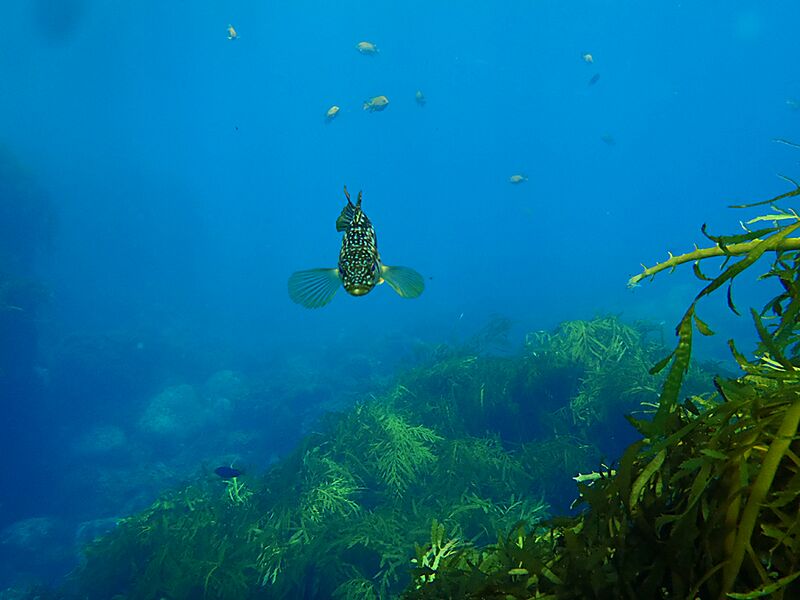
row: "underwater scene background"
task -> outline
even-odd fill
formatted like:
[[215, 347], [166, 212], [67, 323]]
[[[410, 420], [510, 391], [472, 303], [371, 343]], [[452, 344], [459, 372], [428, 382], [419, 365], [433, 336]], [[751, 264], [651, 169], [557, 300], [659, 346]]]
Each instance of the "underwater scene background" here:
[[[0, 598], [556, 598], [797, 596], [799, 452], [792, 409], [800, 387], [797, 326], [800, 295], [795, 227], [800, 109], [795, 2], [458, 2], [269, 2], [32, 0], [0, 6], [6, 25], [0, 55], [0, 433]], [[362, 197], [386, 264], [409, 266], [423, 275], [426, 290], [416, 299], [401, 298], [386, 284], [359, 298], [340, 290], [329, 305], [311, 311], [290, 301], [286, 281], [295, 270], [337, 267], [344, 185]], [[748, 244], [733, 252], [734, 273], [714, 257], [626, 285], [643, 268], [696, 249]], [[739, 211], [728, 205], [768, 200], [790, 190], [787, 200]], [[707, 284], [713, 293], [694, 310], [694, 298]]]

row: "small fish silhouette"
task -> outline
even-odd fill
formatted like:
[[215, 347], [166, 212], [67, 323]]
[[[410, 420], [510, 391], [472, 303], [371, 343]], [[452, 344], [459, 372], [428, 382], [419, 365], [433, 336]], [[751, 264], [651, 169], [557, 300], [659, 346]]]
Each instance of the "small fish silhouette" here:
[[374, 43], [367, 41], [362, 41], [356, 44], [356, 48], [361, 54], [368, 55], [376, 55], [379, 51], [378, 47]]
[[331, 122], [338, 115], [340, 111], [340, 107], [337, 105], [332, 105], [326, 112], [325, 118], [327, 123]]
[[381, 96], [376, 96], [364, 102], [362, 106], [363, 110], [367, 111], [368, 109], [370, 112], [383, 111], [387, 107], [389, 103], [389, 99], [384, 95], [379, 95]]
[[592, 86], [596, 84], [599, 81], [600, 77], [600, 73], [595, 73], [588, 82], [587, 86]]
[[228, 466], [220, 466], [214, 470], [214, 473], [222, 479], [226, 480], [236, 478], [241, 476], [242, 472], [235, 468]]
[[616, 141], [614, 137], [609, 133], [605, 133], [601, 135], [600, 139], [606, 144], [610, 146], [612, 146], [616, 145]]

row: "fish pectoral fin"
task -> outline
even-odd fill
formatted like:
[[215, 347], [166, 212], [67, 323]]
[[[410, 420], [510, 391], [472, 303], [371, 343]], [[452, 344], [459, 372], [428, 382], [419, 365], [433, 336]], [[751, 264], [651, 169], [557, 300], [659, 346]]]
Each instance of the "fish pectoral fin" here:
[[341, 284], [337, 268], [331, 269], [314, 269], [296, 272], [291, 275], [288, 281], [288, 292], [292, 301], [307, 308], [319, 308], [329, 303], [332, 299]]
[[381, 270], [382, 277], [392, 288], [397, 294], [404, 298], [414, 298], [418, 297], [423, 293], [425, 285], [423, 277], [417, 272], [411, 268], [396, 266], [390, 266], [382, 265]]

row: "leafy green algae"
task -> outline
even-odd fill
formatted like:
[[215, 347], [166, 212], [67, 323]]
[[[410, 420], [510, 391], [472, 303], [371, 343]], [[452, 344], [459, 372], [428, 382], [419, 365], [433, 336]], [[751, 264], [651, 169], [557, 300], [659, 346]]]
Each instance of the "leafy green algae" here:
[[[582, 379], [591, 365], [563, 352], [562, 332], [557, 331], [519, 356], [484, 355], [473, 340], [466, 348], [439, 350], [437, 359], [400, 377], [394, 388], [377, 397], [369, 397], [345, 413], [329, 416], [324, 426], [261, 478], [241, 478], [232, 482], [199, 481], [167, 494], [146, 511], [123, 520], [116, 530], [91, 545], [75, 581], [81, 597], [108, 598], [119, 595], [129, 598], [294, 598], [397, 598], [409, 583], [416, 541], [428, 539], [434, 520], [460, 541], [458, 548], [494, 544], [499, 533], [523, 526], [533, 530], [551, 511], [544, 498], [559, 486], [570, 488], [570, 475], [598, 464], [600, 449], [582, 433], [575, 434], [570, 403], [582, 388]], [[584, 326], [590, 331], [616, 331], [632, 336], [623, 357], [617, 356], [615, 364], [641, 354], [640, 338], [615, 318], [605, 317]], [[615, 388], [595, 387], [594, 402], [618, 402]], [[569, 322], [562, 329], [572, 331], [581, 325]], [[493, 334], [482, 337], [480, 343], [491, 341]], [[610, 341], [598, 333], [598, 344]], [[648, 347], [647, 353], [664, 351]]]
[[[554, 331], [530, 334], [522, 356], [496, 356], [485, 349], [501, 347], [508, 327], [501, 319], [462, 348], [437, 347], [432, 362], [402, 375], [394, 388], [327, 419], [325, 426], [264, 475], [230, 483], [199, 481], [167, 494], [147, 510], [122, 521], [116, 530], [91, 545], [75, 579], [76, 597], [93, 598], [412, 598], [713, 598], [793, 595], [800, 551], [798, 505], [800, 460], [794, 416], [800, 394], [797, 316], [800, 312], [797, 247], [792, 247], [793, 220], [781, 218], [763, 235], [781, 237], [767, 247], [759, 237], [713, 237], [723, 258], [746, 260], [742, 243], [776, 258], [763, 279], [779, 283], [781, 292], [753, 317], [761, 340], [756, 359], [747, 359], [730, 343], [745, 376], [737, 379], [718, 378], [702, 393], [709, 374], [690, 361], [691, 343], [686, 327], [712, 332], [693, 312], [678, 325], [679, 348], [657, 367], [672, 366], [663, 380], [648, 373], [665, 351], [646, 324], [626, 324], [611, 316], [564, 323]], [[630, 419], [643, 436], [612, 467], [600, 466], [606, 454], [602, 432], [612, 414], [655, 411], [655, 419]], [[594, 470], [577, 485], [584, 510], [578, 517], [546, 520], [550, 509], [545, 499], [565, 495], [564, 483], [572, 474]], [[703, 248], [695, 260], [720, 255]], [[733, 279], [725, 269], [718, 278]]]
[[[398, 598], [409, 583], [416, 543], [429, 538], [433, 522], [455, 541], [435, 565], [442, 569], [479, 548], [489, 548], [508, 531], [523, 540], [522, 529], [544, 535], [539, 525], [551, 512], [545, 497], [562, 495], [572, 487], [570, 475], [596, 467], [603, 452], [592, 439], [609, 412], [604, 405], [632, 411], [655, 391], [639, 392], [633, 387], [663, 348], [647, 339], [645, 328], [625, 325], [615, 317], [602, 317], [589, 322], [566, 322], [553, 332], [538, 334], [518, 356], [492, 356], [481, 349], [495, 344], [491, 331], [461, 348], [437, 349], [437, 359], [400, 377], [395, 387], [378, 397], [370, 397], [344, 414], [330, 415], [320, 433], [313, 434], [262, 478], [195, 482], [167, 494], [146, 511], [122, 521], [117, 529], [89, 547], [75, 584], [83, 598], [173, 598]], [[593, 417], [577, 419], [576, 405], [582, 397]], [[631, 373], [630, 394], [618, 380], [621, 368]], [[576, 355], [569, 344], [579, 334], [587, 351]], [[517, 542], [504, 550], [517, 558], [524, 551]], [[519, 588], [524, 578], [517, 574], [513, 584]], [[550, 551], [536, 546], [537, 557]], [[617, 377], [605, 377], [604, 370], [614, 371]], [[493, 557], [485, 565], [502, 565]], [[510, 563], [509, 569], [529, 568]]]
[[[415, 579], [405, 598], [762, 598], [793, 598], [800, 595], [800, 384], [800, 239], [791, 236], [800, 226], [796, 212], [774, 208], [775, 213], [750, 220], [748, 224], [772, 220], [773, 227], [731, 236], [708, 236], [717, 246], [693, 251], [646, 270], [632, 282], [687, 262], [694, 262], [696, 277], [708, 283], [696, 297], [675, 330], [679, 339], [676, 349], [651, 370], [656, 373], [672, 362], [661, 392], [654, 420], [631, 420], [644, 437], [627, 449], [616, 467], [586, 477], [578, 486], [585, 510], [578, 518], [550, 520], [548, 533], [520, 527], [491, 547], [455, 543], [434, 569], [428, 556], [443, 545], [438, 534], [417, 551]], [[695, 396], [679, 401], [690, 363], [693, 330], [712, 336], [712, 329], [695, 315], [698, 301], [727, 283], [729, 307], [736, 312], [729, 284], [769, 251], [774, 261], [762, 280], [777, 280], [780, 291], [760, 312], [751, 312], [760, 341], [754, 359], [748, 359], [729, 343], [744, 376], [737, 379], [716, 377], [714, 396]], [[716, 256], [725, 258], [721, 274], [714, 278], [704, 276], [698, 262]], [[580, 344], [583, 356], [602, 357], [590, 344]], [[766, 203], [800, 194], [800, 186]]]
[[142, 513], [122, 520], [112, 534], [90, 545], [86, 550], [86, 562], [80, 574], [83, 589], [89, 598], [110, 598], [119, 593], [128, 598], [180, 598], [203, 597], [248, 598], [251, 580], [256, 568], [257, 553], [253, 545], [244, 543], [234, 532], [247, 532], [255, 519], [255, 508], [247, 503], [232, 502], [224, 493], [212, 493], [207, 485], [196, 484], [167, 494]]

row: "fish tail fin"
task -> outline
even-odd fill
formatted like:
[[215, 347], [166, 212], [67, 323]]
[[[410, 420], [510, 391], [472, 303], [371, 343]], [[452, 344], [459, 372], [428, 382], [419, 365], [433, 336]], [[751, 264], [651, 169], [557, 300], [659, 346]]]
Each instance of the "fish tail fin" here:
[[390, 266], [382, 265], [381, 268], [383, 278], [397, 294], [404, 298], [417, 298], [423, 293], [425, 285], [423, 277], [416, 271], [410, 268], [398, 266]]
[[292, 301], [307, 308], [318, 308], [324, 306], [330, 302], [341, 284], [337, 268], [331, 269], [314, 269], [296, 272], [291, 275], [288, 281], [288, 292]]

